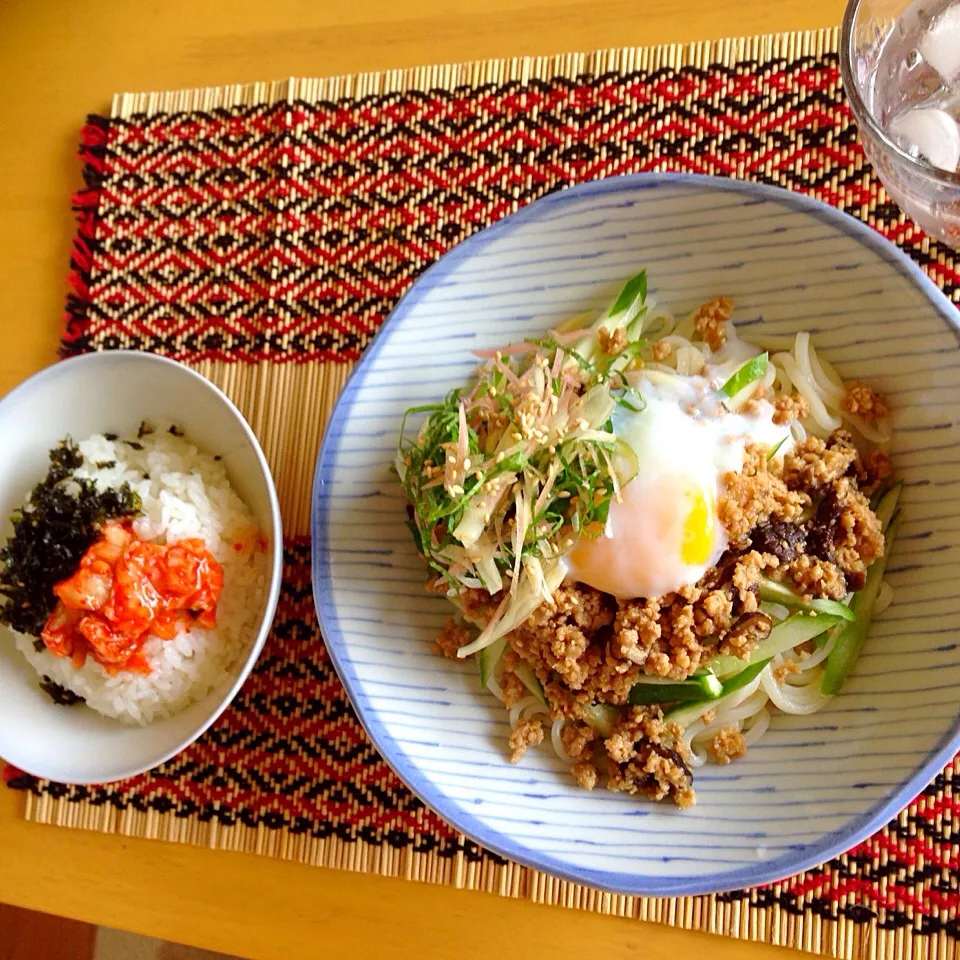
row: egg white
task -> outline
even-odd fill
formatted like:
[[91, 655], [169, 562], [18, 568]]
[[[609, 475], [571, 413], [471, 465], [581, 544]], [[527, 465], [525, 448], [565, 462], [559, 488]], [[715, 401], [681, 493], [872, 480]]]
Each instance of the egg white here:
[[727, 412], [709, 368], [702, 376], [686, 377], [662, 374], [640, 375], [633, 384], [646, 403], [639, 413], [619, 407], [613, 418], [613, 431], [635, 451], [639, 471], [611, 504], [605, 533], [595, 538], [582, 537], [566, 559], [568, 577], [621, 598], [656, 598], [698, 581], [719, 560], [729, 541], [716, 516], [716, 506], [723, 474], [742, 471], [748, 440], [772, 448], [782, 443], [776, 456], [783, 456], [793, 444], [789, 427], [772, 423], [773, 405], [761, 400], [749, 414]]

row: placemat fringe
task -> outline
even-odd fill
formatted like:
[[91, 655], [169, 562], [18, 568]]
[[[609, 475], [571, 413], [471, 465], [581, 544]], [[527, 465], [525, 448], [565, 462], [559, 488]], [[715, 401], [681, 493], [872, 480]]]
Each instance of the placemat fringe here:
[[404, 92], [454, 89], [561, 77], [573, 81], [584, 74], [599, 75], [609, 72], [651, 72], [667, 68], [729, 66], [745, 61], [818, 57], [837, 49], [840, 28], [826, 28], [814, 31], [774, 34], [648, 47], [617, 48], [587, 53], [569, 53], [552, 56], [493, 59], [463, 63], [418, 66], [411, 68], [320, 78], [291, 78], [286, 80], [162, 92], [120, 93], [113, 98], [111, 116], [127, 120], [133, 116], [202, 111], [300, 101], [312, 104]]

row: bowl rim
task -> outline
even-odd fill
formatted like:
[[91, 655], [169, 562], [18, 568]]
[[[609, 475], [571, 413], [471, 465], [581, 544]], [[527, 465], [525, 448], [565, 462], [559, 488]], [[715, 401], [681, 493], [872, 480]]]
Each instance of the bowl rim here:
[[863, 0], [848, 0], [842, 19], [839, 53], [840, 68], [843, 89], [850, 103], [853, 114], [858, 126], [866, 127], [871, 135], [886, 150], [892, 153], [916, 174], [937, 183], [960, 188], [960, 171], [953, 172], [937, 167], [920, 157], [914, 157], [900, 147], [884, 130], [865, 103], [853, 70], [851, 53], [854, 33], [854, 22]]
[[[166, 367], [176, 376], [183, 376], [200, 382], [233, 415], [254, 452], [267, 490], [271, 519], [272, 556], [268, 572], [269, 583], [264, 610], [257, 627], [256, 639], [231, 686], [209, 716], [174, 749], [157, 751], [148, 761], [134, 766], [120, 775], [108, 780], [91, 777], [74, 779], [69, 782], [82, 785], [112, 783], [144, 773], [174, 757], [193, 743], [217, 720], [230, 704], [248, 678], [261, 653], [273, 622], [280, 593], [283, 555], [282, 520], [273, 476], [261, 447], [249, 424], [238, 408], [218, 386], [198, 372], [175, 360], [144, 351], [128, 350], [104, 350], [74, 356], [58, 361], [30, 376], [0, 398], [0, 411], [8, 401], [43, 388], [44, 384], [80, 366], [95, 366], [100, 363], [130, 360]], [[47, 774], [33, 767], [29, 760], [3, 758], [24, 772], [40, 778], [50, 778]], [[148, 724], [141, 729], [150, 729]]]
[[670, 173], [638, 173], [586, 182], [546, 195], [459, 243], [419, 276], [381, 326], [348, 379], [328, 421], [317, 460], [311, 504], [312, 581], [315, 606], [330, 657], [361, 722], [381, 756], [406, 786], [437, 814], [486, 849], [502, 857], [565, 879], [621, 894], [647, 896], [690, 896], [705, 895], [775, 882], [818, 865], [845, 852], [880, 829], [921, 792], [960, 748], [960, 708], [947, 732], [900, 786], [840, 827], [811, 843], [770, 860], [705, 875], [662, 877], [644, 873], [631, 874], [580, 867], [515, 843], [508, 834], [490, 827], [434, 787], [407, 758], [377, 716], [370, 716], [358, 687], [341, 658], [341, 648], [347, 644], [332, 600], [332, 569], [327, 545], [329, 500], [319, 495], [332, 468], [339, 443], [349, 424], [351, 409], [367, 368], [391, 335], [391, 330], [413, 309], [430, 285], [504, 233], [571, 199], [669, 187], [750, 195], [813, 216], [871, 250], [923, 295], [960, 340], [960, 316], [953, 305], [914, 261], [866, 224], [813, 197], [765, 184], [696, 174]]

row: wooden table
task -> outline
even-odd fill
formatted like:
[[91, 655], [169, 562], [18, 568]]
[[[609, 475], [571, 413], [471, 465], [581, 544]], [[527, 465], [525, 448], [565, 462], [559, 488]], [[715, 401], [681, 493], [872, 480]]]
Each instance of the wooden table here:
[[[86, 113], [107, 110], [111, 93], [374, 70], [422, 63], [697, 40], [836, 25], [842, 15], [843, 0], [427, 0], [237, 0], [231, 4], [202, 0], [0, 0], [0, 303], [4, 340], [0, 355], [0, 395], [53, 359], [60, 331], [68, 253], [74, 227], [67, 203], [80, 175], [74, 152], [79, 128]], [[527, 956], [685, 958], [774, 958], [788, 951], [474, 893], [288, 864], [263, 858], [30, 825], [20, 818], [21, 796], [0, 788], [0, 901], [246, 956], [269, 958], [324, 957], [480, 957], [513, 944]]]

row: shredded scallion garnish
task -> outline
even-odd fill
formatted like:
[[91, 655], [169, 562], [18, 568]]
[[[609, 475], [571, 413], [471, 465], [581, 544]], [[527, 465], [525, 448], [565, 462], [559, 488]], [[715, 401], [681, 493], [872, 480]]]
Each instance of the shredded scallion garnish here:
[[[492, 595], [507, 591], [502, 607], [480, 636], [480, 648], [502, 636], [517, 611], [543, 599], [562, 580], [561, 558], [580, 536], [598, 536], [605, 530], [610, 504], [637, 471], [636, 459], [615, 436], [611, 419], [618, 404], [635, 413], [644, 410], [644, 398], [627, 384], [622, 374], [643, 364], [646, 272], [629, 280], [612, 307], [592, 326], [573, 332], [554, 332], [493, 355], [480, 369], [476, 383], [468, 393], [454, 389], [441, 403], [412, 407], [404, 416], [395, 465], [410, 504], [410, 527], [416, 546], [451, 596], [480, 584]], [[421, 413], [428, 416], [415, 437], [408, 436], [408, 419]]]

